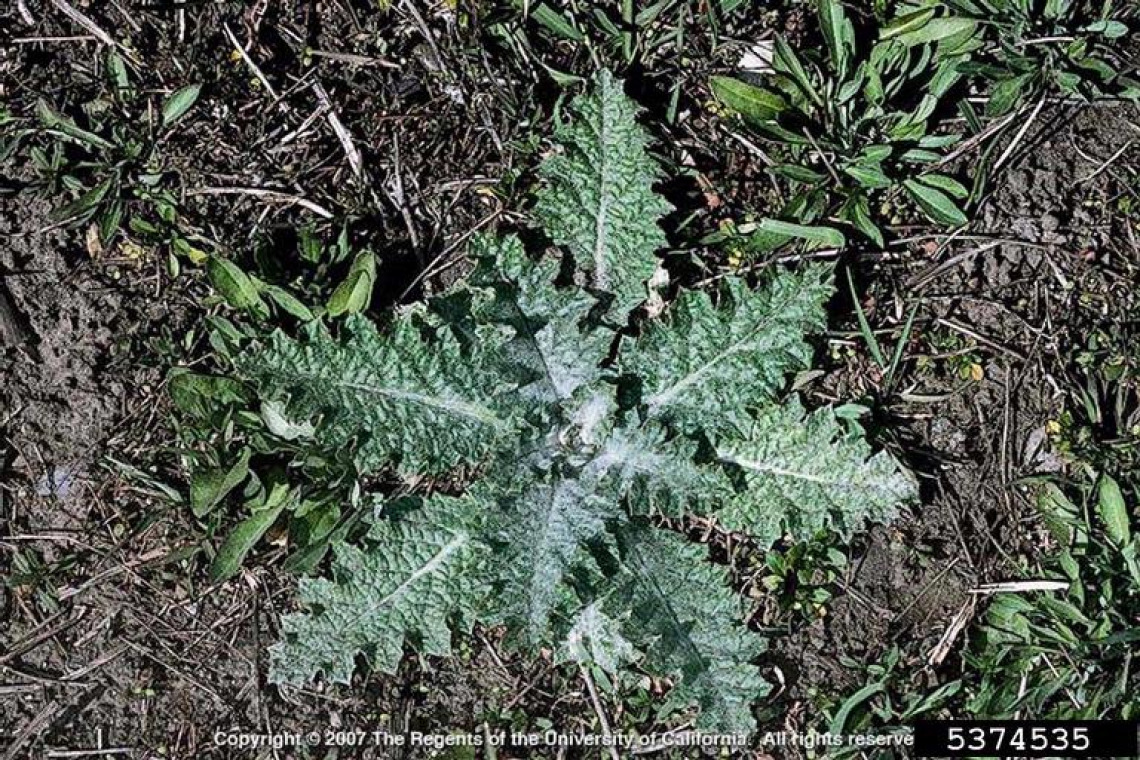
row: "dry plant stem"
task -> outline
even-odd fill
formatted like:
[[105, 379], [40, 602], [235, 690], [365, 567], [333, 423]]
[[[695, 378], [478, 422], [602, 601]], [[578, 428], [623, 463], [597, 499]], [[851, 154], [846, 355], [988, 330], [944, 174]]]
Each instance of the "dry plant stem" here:
[[328, 123], [336, 135], [344, 150], [350, 165], [352, 172], [356, 179], [362, 179], [364, 175], [363, 160], [360, 152], [356, 146], [350, 133], [341, 120], [332, 104], [327, 92], [320, 83], [313, 83], [313, 90], [325, 112]]
[[953, 151], [947, 155], [936, 164], [936, 168], [944, 166], [952, 162], [991, 137], [999, 133], [1027, 110], [1029, 106], [1024, 106], [989, 126], [981, 132], [965, 141]]
[[[589, 693], [592, 705], [599, 720], [604, 735], [608, 740], [612, 740], [612, 732], [609, 721], [605, 713], [598, 693], [592, 678], [585, 666], [579, 665], [580, 671]], [[612, 760], [620, 760], [620, 756], [615, 746], [610, 741], [609, 748], [609, 753]]]
[[86, 29], [104, 44], [112, 47], [116, 47], [116, 42], [109, 34], [96, 24], [93, 20], [72, 6], [64, 0], [52, 0], [52, 4], [78, 25]]
[[955, 642], [973, 616], [976, 606], [976, 597], [971, 597], [961, 607], [949, 624], [942, 636], [928, 656], [928, 667], [935, 667], [940, 666], [950, 652]]
[[332, 219], [334, 216], [332, 212], [316, 203], [304, 198], [276, 191], [257, 188], [227, 187], [205, 187], [186, 191], [188, 195], [243, 195], [257, 197], [269, 202], [298, 205], [326, 219]]
[[969, 590], [969, 593], [977, 595], [990, 595], [998, 593], [1016, 593], [1034, 591], [1062, 591], [1069, 588], [1069, 582], [1042, 580], [1028, 580], [1024, 581], [1018, 581], [984, 584]]
[[17, 9], [24, 23], [29, 26], [34, 26], [36, 22], [35, 18], [30, 12], [27, 6], [26, 0], [17, 0]]
[[1090, 174], [1078, 180], [1076, 184], [1083, 184], [1097, 177], [1112, 166], [1112, 164], [1116, 161], [1133, 146], [1133, 142], [1129, 141]]
[[1036, 120], [1042, 109], [1047, 101], [1047, 97], [1042, 97], [1039, 101], [1030, 115], [1001, 155], [994, 165], [994, 172], [998, 171], [1012, 155]]
[[274, 88], [261, 70], [249, 55], [245, 48], [233, 33], [227, 23], [222, 27], [227, 37], [242, 59], [251, 70], [254, 75], [262, 85], [273, 100], [278, 100], [278, 95]]

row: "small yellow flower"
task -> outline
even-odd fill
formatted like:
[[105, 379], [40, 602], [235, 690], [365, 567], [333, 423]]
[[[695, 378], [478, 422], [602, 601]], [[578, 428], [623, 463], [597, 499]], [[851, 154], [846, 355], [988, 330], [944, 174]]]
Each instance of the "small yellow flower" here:
[[133, 261], [141, 260], [146, 254], [146, 249], [134, 242], [128, 239], [124, 239], [118, 246], [118, 253], [122, 258]]

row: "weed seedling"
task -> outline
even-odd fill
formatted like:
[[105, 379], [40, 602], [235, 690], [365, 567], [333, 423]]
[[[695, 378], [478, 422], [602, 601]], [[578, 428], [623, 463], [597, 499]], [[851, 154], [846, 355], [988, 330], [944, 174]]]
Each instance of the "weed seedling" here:
[[957, 68], [962, 56], [976, 45], [976, 22], [964, 20], [936, 28], [911, 29], [904, 19], [880, 29], [877, 41], [866, 45], [839, 0], [818, 0], [818, 21], [825, 45], [798, 56], [783, 38], [775, 39], [769, 72], [762, 76], [763, 86], [724, 76], [712, 79], [712, 91], [724, 104], [736, 112], [772, 146], [777, 163], [770, 168], [785, 197], [776, 216], [760, 223], [751, 243], [756, 252], [772, 251], [795, 239], [830, 247], [841, 247], [845, 239], [840, 229], [850, 227], [879, 246], [884, 245], [883, 220], [895, 216], [900, 197], [908, 197], [931, 222], [957, 227], [968, 221], [959, 204], [969, 193], [957, 180], [937, 171], [945, 149], [959, 141], [959, 134], [936, 131], [937, 117], [952, 100], [952, 93], [963, 77]]

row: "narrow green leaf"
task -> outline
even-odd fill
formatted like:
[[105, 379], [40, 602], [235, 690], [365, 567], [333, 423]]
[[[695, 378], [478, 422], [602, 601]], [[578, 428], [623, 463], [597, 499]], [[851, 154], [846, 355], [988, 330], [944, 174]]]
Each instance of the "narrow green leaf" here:
[[769, 168], [770, 172], [793, 180], [807, 184], [818, 184], [827, 180], [827, 175], [795, 164], [781, 164]]
[[977, 22], [972, 19], [962, 18], [939, 18], [930, 20], [919, 28], [898, 34], [895, 38], [905, 46], [912, 47], [934, 43], [958, 35], [969, 35], [977, 28]]
[[824, 226], [808, 226], [786, 222], [774, 219], [766, 218], [759, 223], [758, 228], [763, 231], [805, 240], [830, 248], [843, 249], [846, 245], [846, 238], [839, 230]]
[[205, 375], [191, 372], [185, 368], [179, 367], [172, 369], [167, 378], [167, 389], [171, 399], [177, 408], [184, 413], [205, 420], [214, 410], [246, 401], [240, 382], [228, 377]]
[[935, 16], [935, 7], [929, 7], [905, 14], [893, 20], [880, 29], [879, 40], [888, 40], [901, 35], [913, 32], [921, 28]]
[[293, 502], [286, 485], [278, 485], [266, 499], [266, 503], [262, 505], [233, 529], [219, 549], [209, 570], [210, 579], [214, 582], [227, 579], [235, 575], [239, 570], [249, 552], [276, 521], [283, 510]]
[[998, 82], [991, 90], [989, 99], [986, 106], [986, 113], [991, 116], [998, 116], [1006, 114], [1016, 106], [1028, 91], [1034, 74], [1027, 73]]
[[850, 297], [855, 308], [860, 330], [876, 364], [881, 368], [886, 368], [885, 359], [876, 335], [870, 325], [858, 296], [850, 270], [847, 269], [847, 279]]
[[245, 310], [255, 310], [264, 305], [257, 288], [250, 276], [239, 267], [228, 260], [218, 256], [211, 256], [206, 265], [207, 273], [212, 285], [227, 302], [235, 308]]
[[875, 243], [881, 248], [886, 244], [881, 231], [875, 223], [870, 214], [869, 203], [865, 195], [852, 195], [840, 210], [839, 217], [849, 222], [864, 235]]
[[781, 96], [763, 88], [755, 86], [731, 77], [717, 76], [710, 79], [710, 85], [714, 95], [726, 106], [752, 121], [761, 122], [776, 119], [787, 107], [787, 103]]
[[855, 179], [861, 185], [869, 189], [885, 189], [893, 184], [889, 177], [880, 169], [876, 166], [873, 165], [869, 166], [849, 166], [844, 168], [843, 172]]
[[96, 148], [111, 149], [115, 147], [113, 143], [98, 135], [77, 126], [73, 120], [56, 112], [45, 100], [39, 98], [36, 105], [37, 118], [44, 127], [53, 130], [60, 132], [67, 136]]
[[248, 474], [251, 451], [247, 446], [242, 452], [237, 462], [228, 468], [210, 468], [197, 470], [191, 475], [190, 492], [191, 509], [196, 517], [202, 518], [214, 509], [226, 495], [244, 481]]
[[860, 705], [885, 689], [882, 683], [872, 683], [860, 689], [852, 695], [842, 704], [833, 717], [829, 727], [830, 733], [834, 735], [842, 735], [847, 732], [847, 722], [851, 712]]
[[85, 220], [93, 214], [109, 192], [113, 183], [113, 179], [108, 179], [92, 189], [83, 193], [78, 199], [55, 210], [51, 213], [50, 217], [54, 222], [72, 221], [78, 219]]
[[938, 223], [956, 227], [968, 224], [968, 219], [949, 196], [937, 189], [913, 180], [905, 180], [904, 186], [908, 193], [916, 202], [929, 219]]
[[775, 41], [773, 62], [774, 68], [790, 77], [804, 95], [818, 106], [823, 106], [823, 100], [794, 51], [782, 37], [777, 37]]
[[1093, 23], [1082, 28], [1081, 31], [1093, 34], [1099, 34], [1109, 39], [1116, 39], [1127, 35], [1129, 31], [1128, 25], [1121, 21], [1109, 19], [1105, 19]]
[[171, 126], [185, 115], [198, 99], [201, 89], [201, 84], [193, 84], [179, 89], [170, 95], [162, 107], [162, 124], [167, 127]]
[[939, 174], [932, 173], [922, 175], [918, 180], [923, 184], [936, 188], [945, 192], [954, 198], [960, 200], [967, 198], [969, 194], [969, 190], [958, 181], [948, 176]]
[[1109, 538], [1118, 548], [1127, 545], [1131, 539], [1130, 521], [1127, 506], [1121, 488], [1115, 479], [1105, 473], [1099, 480], [1097, 510], [1105, 525], [1106, 532]]
[[111, 49], [107, 55], [106, 63], [107, 75], [119, 98], [123, 98], [129, 96], [133, 93], [130, 82], [127, 70], [122, 58], [115, 49]]
[[304, 321], [315, 319], [312, 311], [302, 302], [286, 290], [280, 287], [272, 285], [266, 285], [263, 289], [264, 293], [285, 312]]
[[123, 207], [123, 203], [118, 199], [114, 199], [110, 203], [106, 204], [106, 208], [100, 215], [98, 220], [100, 241], [105, 245], [110, 242], [111, 239], [118, 230], [121, 224], [124, 212]]
[[376, 274], [376, 257], [367, 250], [357, 255], [352, 264], [346, 278], [336, 289], [330, 297], [327, 307], [328, 314], [333, 317], [362, 312], [367, 308], [371, 300]]
[[837, 0], [817, 0], [817, 10], [825, 43], [838, 79], [842, 81], [847, 77], [850, 58], [854, 45], [854, 33], [851, 23], [844, 13], [842, 3]]
[[580, 43], [584, 41], [585, 37], [572, 21], [541, 0], [530, 2], [526, 0], [515, 0], [516, 7], [522, 8], [528, 16], [557, 36], [571, 42]]

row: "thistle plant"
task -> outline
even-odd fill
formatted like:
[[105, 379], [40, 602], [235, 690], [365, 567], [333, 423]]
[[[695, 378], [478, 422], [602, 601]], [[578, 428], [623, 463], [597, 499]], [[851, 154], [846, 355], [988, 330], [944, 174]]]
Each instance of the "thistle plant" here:
[[746, 604], [729, 586], [726, 569], [709, 561], [708, 548], [676, 528], [702, 517], [762, 547], [830, 528], [848, 536], [868, 520], [885, 520], [915, 487], [893, 459], [842, 427], [830, 408], [809, 411], [783, 392], [787, 374], [808, 367], [813, 352], [804, 335], [823, 329], [832, 273], [825, 265], [775, 272], [756, 287], [730, 276], [715, 289], [683, 292], [656, 318], [640, 309], [666, 240], [658, 223], [670, 207], [652, 190], [660, 171], [646, 152], [648, 139], [618, 81], [603, 72], [555, 134], [556, 151], [543, 165], [534, 218], [559, 255], [531, 255], [517, 236], [480, 237], [470, 250], [477, 266], [468, 281], [435, 299], [398, 310], [382, 327], [361, 314], [349, 315], [335, 331], [314, 320], [299, 338], [277, 332], [234, 356], [234, 375], [260, 404], [269, 406], [292, 472], [308, 457], [349, 457], [359, 479], [384, 473], [401, 484], [393, 494], [367, 495], [371, 524], [361, 541], [335, 543], [330, 576], [300, 580], [301, 611], [283, 619], [281, 641], [271, 649], [271, 679], [276, 683], [349, 682], [360, 660], [381, 671], [394, 672], [407, 644], [434, 656], [450, 652], [452, 635], [478, 624], [503, 626], [515, 646], [614, 671], [633, 669], [671, 679], [668, 708], [699, 708], [699, 728], [746, 733], [754, 727], [750, 705], [769, 690], [755, 661], [765, 642], [746, 628]]

